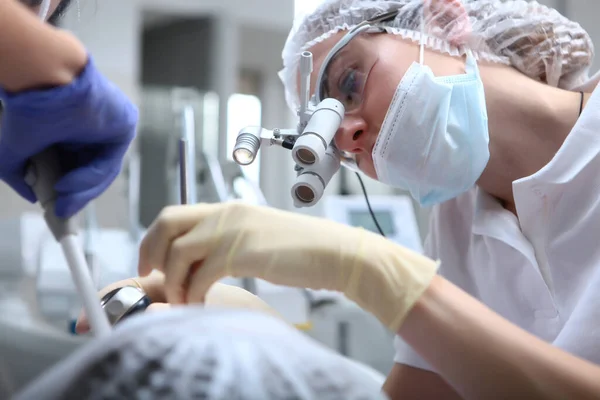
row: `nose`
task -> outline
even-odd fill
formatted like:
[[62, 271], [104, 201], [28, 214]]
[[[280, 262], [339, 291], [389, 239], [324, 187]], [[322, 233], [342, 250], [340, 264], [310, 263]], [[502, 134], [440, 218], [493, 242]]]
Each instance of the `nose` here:
[[368, 149], [367, 125], [365, 120], [357, 116], [347, 116], [346, 115], [335, 136], [335, 145], [340, 150], [352, 153], [359, 153], [365, 151]]

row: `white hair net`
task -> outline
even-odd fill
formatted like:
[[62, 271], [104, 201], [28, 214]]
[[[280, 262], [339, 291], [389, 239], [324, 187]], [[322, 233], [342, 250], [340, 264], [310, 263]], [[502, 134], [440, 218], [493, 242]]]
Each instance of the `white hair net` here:
[[457, 56], [465, 54], [466, 49], [470, 49], [478, 60], [483, 60], [511, 65], [531, 78], [556, 86], [568, 89], [583, 84], [588, 77], [589, 68], [593, 60], [593, 44], [588, 34], [579, 24], [569, 20], [556, 11], [534, 1], [464, 0], [460, 1], [438, 0], [325, 0], [316, 10], [302, 18], [296, 19], [283, 50], [283, 69], [279, 74], [285, 87], [287, 104], [295, 111], [299, 103], [297, 83], [299, 63], [301, 53], [341, 31], [349, 30], [363, 21], [385, 12], [398, 9], [399, 13], [395, 19], [384, 24], [385, 31], [418, 42], [421, 37], [421, 31], [425, 32], [425, 45], [431, 49]]
[[182, 307], [165, 312], [151, 313], [125, 321], [111, 336], [96, 341], [85, 347], [43, 376], [14, 400], [114, 400], [137, 399], [153, 400], [164, 399], [243, 400], [359, 400], [386, 399], [378, 382], [350, 361], [319, 344], [280, 320], [270, 316], [244, 310], [218, 309], [209, 310], [198, 307]]

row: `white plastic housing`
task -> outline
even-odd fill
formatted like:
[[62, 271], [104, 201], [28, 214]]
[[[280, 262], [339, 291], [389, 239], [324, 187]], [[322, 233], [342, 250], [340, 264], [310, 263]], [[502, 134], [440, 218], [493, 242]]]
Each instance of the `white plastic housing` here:
[[340, 168], [340, 158], [338, 153], [333, 146], [329, 146], [324, 155], [319, 162], [303, 170], [296, 179], [296, 183], [291, 187], [291, 193], [295, 207], [299, 208], [306, 207], [310, 207], [316, 204], [322, 197], [325, 189], [333, 176]]
[[261, 137], [262, 127], [249, 126], [241, 130], [238, 134], [232, 154], [233, 159], [240, 165], [248, 165], [253, 162], [259, 150]]
[[[292, 151], [292, 157], [297, 164], [302, 167], [309, 167], [312, 165], [320, 163], [324, 158], [328, 147], [332, 141], [342, 122], [344, 116], [345, 110], [344, 106], [338, 101], [332, 98], [327, 98], [318, 104], [302, 134], [296, 141]], [[302, 157], [303, 153], [311, 153], [313, 162], [307, 162], [306, 157]]]

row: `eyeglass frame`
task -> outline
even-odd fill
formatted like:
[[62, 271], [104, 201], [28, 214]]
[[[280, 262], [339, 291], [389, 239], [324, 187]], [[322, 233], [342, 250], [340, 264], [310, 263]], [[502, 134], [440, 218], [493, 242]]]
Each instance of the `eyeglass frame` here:
[[348, 32], [341, 40], [336, 43], [325, 58], [319, 70], [315, 88], [315, 99], [317, 104], [321, 102], [325, 98], [323, 80], [329, 65], [333, 58], [355, 37], [361, 33], [366, 31], [379, 32], [384, 32], [383, 28], [375, 25], [392, 20], [398, 15], [399, 10], [393, 10], [375, 16], [360, 23], [350, 30]]

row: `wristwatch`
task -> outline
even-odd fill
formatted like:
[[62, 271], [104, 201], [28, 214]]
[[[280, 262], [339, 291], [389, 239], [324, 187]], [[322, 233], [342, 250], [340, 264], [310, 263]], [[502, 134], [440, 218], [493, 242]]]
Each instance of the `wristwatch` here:
[[101, 305], [108, 317], [110, 323], [113, 325], [130, 316], [144, 311], [151, 303], [150, 298], [139, 288], [132, 286], [126, 286], [112, 290], [101, 298]]

